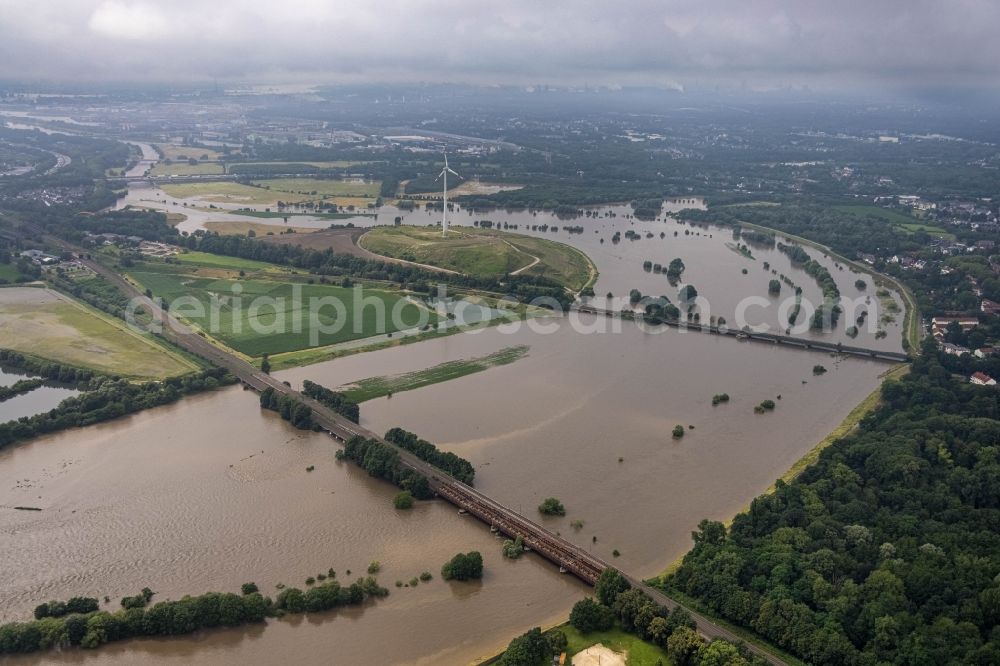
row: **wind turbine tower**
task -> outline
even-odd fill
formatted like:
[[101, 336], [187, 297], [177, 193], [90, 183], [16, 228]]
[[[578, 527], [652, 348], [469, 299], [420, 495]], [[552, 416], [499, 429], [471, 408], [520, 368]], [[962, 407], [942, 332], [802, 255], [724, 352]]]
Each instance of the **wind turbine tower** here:
[[445, 152], [444, 157], [444, 167], [437, 179], [443, 179], [443, 194], [442, 225], [442, 237], [446, 236], [448, 231], [447, 212], [447, 194], [448, 190], [447, 179], [448, 172], [456, 176], [460, 176], [448, 166], [447, 155]]

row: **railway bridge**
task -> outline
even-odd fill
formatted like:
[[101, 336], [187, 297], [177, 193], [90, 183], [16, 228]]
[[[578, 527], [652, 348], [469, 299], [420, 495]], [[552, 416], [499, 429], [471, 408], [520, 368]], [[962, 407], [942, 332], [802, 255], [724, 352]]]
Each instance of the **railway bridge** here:
[[[665, 319], [659, 323], [678, 329], [730, 337], [740, 340], [788, 346], [811, 351], [842, 354], [855, 356], [893, 363], [907, 362], [911, 359], [906, 353], [873, 349], [792, 336], [746, 330], [734, 329], [722, 326], [675, 320]], [[616, 311], [583, 304], [574, 304], [571, 309], [578, 312], [602, 316], [636, 320], [642, 319], [643, 314], [628, 310]]]
[[[141, 302], [157, 320], [170, 324], [163, 327], [163, 336], [190, 352], [226, 369], [241, 381], [245, 388], [260, 391], [270, 388], [301, 401], [312, 409], [314, 421], [334, 438], [344, 442], [355, 436], [375, 439], [391, 447], [398, 453], [401, 464], [425, 476], [436, 495], [457, 507], [460, 513], [470, 515], [489, 525], [491, 529], [513, 538], [520, 536], [531, 551], [558, 566], [561, 572], [570, 573], [592, 587], [609, 564], [480, 492], [457, 480], [405, 450], [385, 441], [381, 436], [340, 416], [324, 405], [294, 390], [291, 386], [264, 373], [246, 361], [216, 346], [174, 318], [133, 284], [106, 266], [88, 259], [80, 259], [84, 264]], [[736, 643], [743, 642], [739, 636], [689, 608], [685, 608], [695, 621], [699, 632], [707, 640], [719, 638]], [[640, 589], [655, 602], [670, 610], [681, 607], [680, 603], [640, 580], [625, 574], [632, 586]], [[747, 644], [748, 649], [776, 666], [784, 666], [786, 662], [757, 645]]]

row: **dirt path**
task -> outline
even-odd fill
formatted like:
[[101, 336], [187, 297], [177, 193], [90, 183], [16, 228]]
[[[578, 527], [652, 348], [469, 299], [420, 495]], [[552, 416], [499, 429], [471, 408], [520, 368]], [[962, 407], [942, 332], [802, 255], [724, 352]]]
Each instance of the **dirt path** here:
[[541, 261], [539, 257], [528, 253], [522, 249], [515, 246], [508, 241], [502, 239], [504, 243], [505, 243], [516, 251], [527, 255], [533, 259], [532, 262], [510, 273], [510, 275], [517, 275], [535, 266]]

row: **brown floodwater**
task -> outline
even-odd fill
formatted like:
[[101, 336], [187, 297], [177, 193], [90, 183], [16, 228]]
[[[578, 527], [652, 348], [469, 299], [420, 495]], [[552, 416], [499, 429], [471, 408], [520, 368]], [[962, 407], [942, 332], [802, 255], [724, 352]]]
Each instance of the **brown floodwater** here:
[[[394, 489], [347, 464], [334, 462], [335, 444], [324, 435], [298, 432], [257, 406], [256, 395], [229, 388], [106, 424], [46, 437], [0, 451], [0, 531], [7, 574], [0, 582], [0, 606], [5, 620], [27, 617], [39, 601], [85, 594], [116, 599], [150, 585], [163, 599], [237, 587], [250, 579], [272, 592], [276, 583], [296, 584], [326, 569], [362, 571], [373, 558], [383, 563], [380, 581], [391, 589], [390, 597], [363, 609], [170, 640], [142, 640], [33, 658], [44, 663], [127, 664], [142, 660], [218, 664], [328, 661], [333, 653], [345, 664], [462, 664], [490, 652], [530, 626], [560, 621], [586, 588], [533, 556], [512, 563], [500, 557], [500, 542], [481, 525], [441, 502], [421, 503], [414, 512], [399, 513], [390, 506]], [[377, 430], [399, 424], [472, 460], [478, 469], [477, 487], [535, 518], [539, 500], [553, 494], [567, 504], [568, 516], [543, 522], [608, 559], [613, 548], [622, 551], [615, 563], [638, 575], [654, 574], [690, 547], [690, 532], [702, 517], [727, 519], [835, 426], [860, 398], [875, 387], [886, 365], [858, 359], [839, 361], [819, 354], [674, 331], [655, 335], [626, 324], [620, 333], [581, 334], [565, 322], [552, 334], [490, 328], [279, 373], [293, 383], [308, 377], [332, 386], [373, 375], [413, 370], [518, 344], [530, 344], [529, 356], [512, 364], [362, 405], [363, 421]], [[437, 578], [441, 563], [457, 551], [482, 551], [488, 573], [480, 585], [447, 584]], [[393, 587], [427, 569], [436, 579], [415, 589]], [[782, 395], [774, 414], [753, 415], [752, 405]], [[675, 442], [668, 432], [677, 423], [696, 427]], [[711, 395], [726, 391], [731, 403], [711, 408]], [[814, 379], [810, 370], [817, 361], [828, 366], [828, 374]], [[578, 326], [610, 324], [609, 320], [581, 316]], [[14, 511], [12, 506], [39, 506], [42, 512]], [[577, 518], [586, 524], [577, 533], [568, 524]]]
[[[172, 661], [199, 664], [295, 663], [392, 664], [463, 664], [496, 650], [529, 627], [561, 621], [587, 588], [531, 554], [514, 563], [500, 557], [500, 541], [483, 526], [441, 502], [420, 503], [411, 513], [392, 509], [393, 488], [334, 458], [335, 444], [323, 434], [297, 432], [272, 414], [260, 412], [255, 395], [232, 387], [88, 429], [66, 432], [0, 451], [0, 549], [7, 574], [0, 582], [0, 620], [26, 618], [40, 601], [83, 594], [117, 599], [149, 585], [162, 598], [237, 588], [251, 579], [273, 594], [278, 583], [302, 585], [305, 578], [327, 570], [362, 572], [372, 559], [382, 562], [381, 582], [392, 590], [388, 599], [357, 609], [169, 640], [142, 640], [33, 658], [32, 662], [114, 664]], [[414, 371], [523, 344], [530, 353], [513, 364], [362, 404], [362, 423], [378, 431], [399, 425], [475, 463], [478, 488], [638, 576], [656, 574], [690, 547], [690, 534], [701, 518], [728, 519], [833, 429], [877, 385], [885, 364], [622, 322], [576, 313], [526, 324], [487, 328], [277, 373], [295, 385], [308, 378], [334, 388], [367, 377]], [[806, 299], [820, 297], [815, 282], [776, 251], [753, 249], [755, 260], [732, 251], [727, 229], [693, 229], [670, 220], [642, 222], [627, 218], [627, 207], [602, 208], [597, 217], [562, 220], [540, 213], [457, 214], [454, 222], [468, 224], [481, 217], [521, 225], [517, 231], [568, 242], [590, 254], [601, 273], [595, 289], [599, 306], [608, 291], [621, 298], [633, 287], [652, 295], [676, 295], [664, 276], [643, 271], [643, 260], [666, 264], [677, 255], [688, 265], [683, 279], [708, 298], [712, 313], [732, 320], [741, 298], [768, 296], [764, 260], [802, 286]], [[487, 573], [480, 584], [448, 584], [438, 579], [439, 566], [457, 551], [481, 550]], [[834, 274], [845, 296], [858, 296], [855, 275], [810, 250]], [[535, 507], [546, 496], [560, 497], [569, 512], [565, 518], [540, 518]], [[854, 343], [898, 350], [900, 321], [883, 341], [863, 332]], [[529, 231], [527, 224], [583, 225], [584, 233]], [[776, 306], [749, 311], [750, 322], [777, 325]], [[429, 570], [436, 579], [412, 589], [393, 585]], [[775, 412], [756, 416], [752, 407], [768, 397], [779, 403]], [[641, 240], [611, 243], [614, 231], [639, 232]], [[426, 225], [435, 215], [419, 210], [405, 220]], [[680, 440], [669, 433], [677, 425], [692, 426]], [[711, 397], [726, 392], [731, 402], [713, 407]], [[830, 371], [816, 378], [811, 368], [819, 362]], [[823, 337], [852, 342], [839, 330]], [[13, 506], [38, 506], [42, 512], [16, 511]]]
[[[0, 451], [0, 536], [5, 575], [0, 582], [0, 612], [4, 621], [26, 618], [40, 601], [82, 594], [117, 599], [149, 585], [163, 599], [215, 590], [234, 591], [251, 579], [272, 595], [278, 582], [305, 587], [304, 578], [334, 568], [341, 580], [364, 572], [371, 560], [381, 561], [380, 581], [392, 590], [389, 597], [365, 608], [281, 621], [241, 630], [212, 632], [177, 640], [145, 640], [109, 645], [94, 653], [79, 650], [31, 657], [31, 662], [117, 664], [154, 660], [217, 664], [329, 661], [332, 653], [344, 664], [462, 663], [505, 641], [525, 623], [555, 622], [586, 588], [572, 577], [559, 575], [534, 555], [515, 562], [502, 560], [497, 539], [485, 528], [441, 502], [421, 503], [409, 513], [392, 508], [393, 487], [372, 479], [353, 465], [334, 461], [335, 443], [323, 434], [295, 432], [273, 414], [260, 412], [255, 395], [232, 387], [107, 424], [47, 437]], [[440, 565], [457, 551], [481, 550], [487, 567], [481, 584], [451, 584], [439, 579]], [[413, 589], [393, 586], [427, 570], [436, 578]], [[41, 512], [16, 511], [13, 506], [40, 506]]]
[[[750, 246], [751, 257], [738, 252], [731, 227], [694, 227], [664, 216], [652, 221], [633, 219], [631, 206], [619, 205], [590, 208], [590, 214], [566, 219], [544, 211], [492, 211], [478, 213], [460, 208], [449, 218], [454, 226], [472, 226], [476, 221], [489, 220], [496, 226], [517, 225], [513, 232], [560, 241], [580, 249], [592, 259], [600, 273], [592, 302], [596, 307], [618, 309], [625, 305], [631, 288], [651, 297], [666, 296], [676, 304], [679, 286], [693, 284], [702, 298], [698, 305], [704, 323], [714, 315], [724, 317], [729, 326], [767, 326], [767, 331], [888, 351], [901, 350], [903, 315], [883, 311], [872, 276], [843, 266], [816, 248], [806, 247], [807, 254], [828, 269], [838, 285], [846, 313], [833, 330], [822, 332], [810, 331], [808, 323], [814, 308], [823, 302], [822, 292], [815, 279], [776, 248]], [[197, 199], [177, 199], [145, 184], [134, 184], [117, 206], [134, 205], [157, 207], [169, 212], [183, 212], [188, 218], [177, 227], [184, 232], [202, 229], [209, 220], [254, 222], [272, 225], [278, 233], [285, 225], [281, 219], [250, 218], [229, 212], [246, 204], [215, 204], [217, 210], [195, 210], [191, 204], [206, 206]], [[387, 224], [398, 216], [404, 224], [424, 226], [439, 221], [441, 213], [427, 210], [403, 211], [384, 205], [375, 216], [359, 216], [337, 222], [362, 227]], [[803, 311], [796, 320], [799, 328], [789, 327], [788, 318], [795, 302], [793, 287], [783, 282], [778, 296], [768, 295], [768, 281], [785, 276], [802, 289]], [[682, 259], [686, 268], [679, 283], [672, 285], [666, 275], [644, 270], [645, 260], [666, 267], [674, 257]], [[675, 213], [686, 208], [705, 209], [704, 202], [698, 198], [665, 201], [662, 213]], [[295, 226], [326, 228], [330, 221], [303, 215], [290, 218]], [[859, 328], [856, 338], [846, 333], [853, 324]], [[898, 307], [904, 303], [898, 293], [890, 292]], [[793, 245], [791, 240], [777, 233], [777, 241]], [[865, 310], [868, 317], [858, 324], [857, 317]], [[570, 227], [582, 227], [582, 233], [569, 233]], [[865, 283], [863, 290], [854, 285], [858, 279]], [[626, 238], [626, 232], [634, 232], [636, 240]], [[889, 318], [879, 325], [882, 313]], [[621, 234], [618, 242], [612, 241], [616, 233]], [[875, 335], [880, 327], [886, 335]]]
[[[53, 383], [47, 383], [31, 391], [15, 396], [5, 401], [0, 401], [0, 423], [34, 415], [53, 409], [64, 399], [79, 394], [77, 390]], [[32, 375], [11, 371], [6, 372], [0, 368], [0, 387], [8, 387], [19, 381], [32, 378]]]

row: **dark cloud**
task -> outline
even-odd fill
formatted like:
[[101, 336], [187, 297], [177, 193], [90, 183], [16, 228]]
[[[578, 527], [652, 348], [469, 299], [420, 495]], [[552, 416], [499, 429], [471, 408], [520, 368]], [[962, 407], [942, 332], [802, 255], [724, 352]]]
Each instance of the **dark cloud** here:
[[148, 80], [211, 79], [283, 81], [451, 81], [489, 83], [604, 83], [661, 85], [697, 81], [744, 81], [764, 83], [886, 85], [995, 85], [1000, 79], [1000, 4], [991, 0], [759, 0], [618, 0], [614, 2], [514, 0], [488, 4], [458, 0], [281, 0], [0, 0], [0, 78], [62, 80]]

